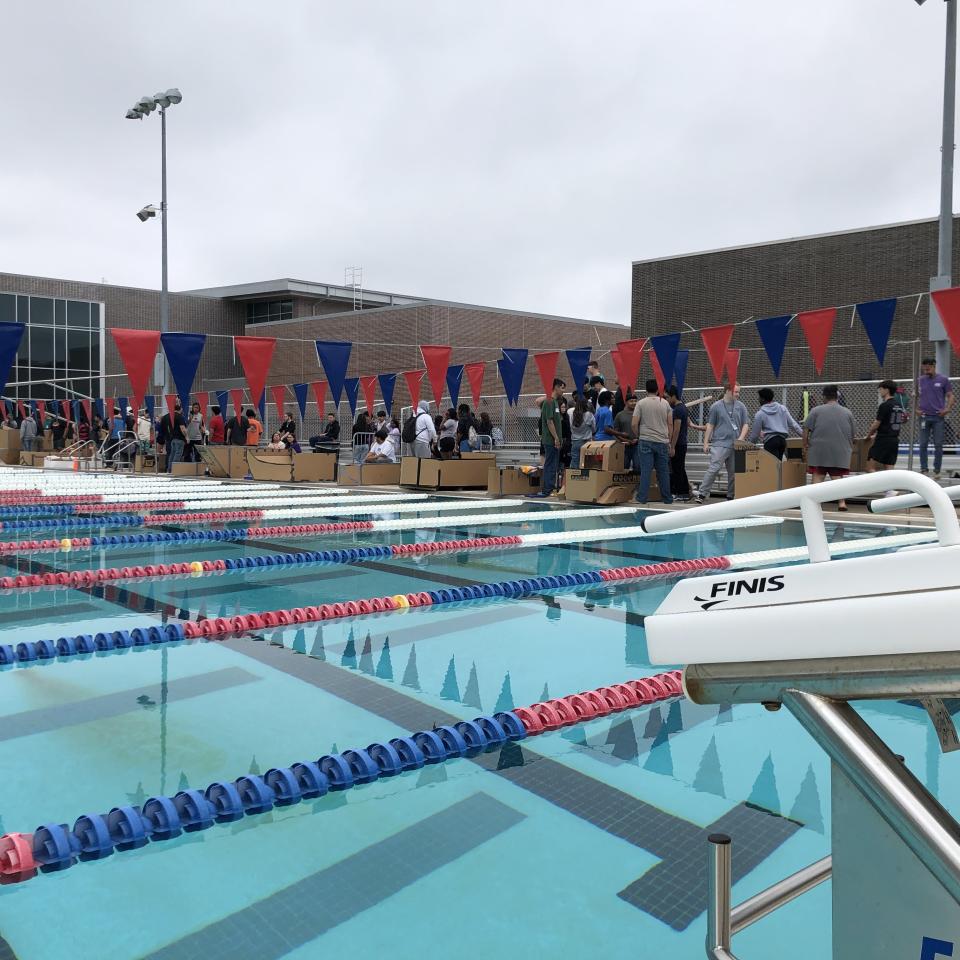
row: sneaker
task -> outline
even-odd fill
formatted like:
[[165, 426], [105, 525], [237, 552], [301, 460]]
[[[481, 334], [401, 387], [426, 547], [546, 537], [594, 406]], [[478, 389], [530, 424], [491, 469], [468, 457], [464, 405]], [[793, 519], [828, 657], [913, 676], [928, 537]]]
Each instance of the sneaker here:
[[685, 503], [690, 502], [692, 498], [689, 496], [679, 496], [674, 498], [674, 502], [681, 503]]
[[933, 479], [939, 481], [941, 477], [941, 472], [939, 471], [935, 471], [932, 476], [933, 476]]
[[704, 501], [703, 497], [697, 494], [692, 501], [694, 505], [703, 505]]

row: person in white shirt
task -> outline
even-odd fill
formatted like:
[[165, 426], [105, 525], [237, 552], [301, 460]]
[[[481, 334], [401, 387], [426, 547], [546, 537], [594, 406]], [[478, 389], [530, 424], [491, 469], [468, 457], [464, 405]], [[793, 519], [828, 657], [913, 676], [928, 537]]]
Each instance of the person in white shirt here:
[[416, 437], [413, 445], [415, 456], [428, 459], [432, 457], [432, 442], [437, 438], [437, 432], [433, 420], [429, 413], [429, 405], [427, 401], [419, 400], [418, 411], [415, 423]]
[[365, 459], [366, 463], [392, 463], [396, 462], [396, 450], [394, 444], [389, 438], [389, 434], [385, 428], [381, 428], [376, 434], [373, 442]]

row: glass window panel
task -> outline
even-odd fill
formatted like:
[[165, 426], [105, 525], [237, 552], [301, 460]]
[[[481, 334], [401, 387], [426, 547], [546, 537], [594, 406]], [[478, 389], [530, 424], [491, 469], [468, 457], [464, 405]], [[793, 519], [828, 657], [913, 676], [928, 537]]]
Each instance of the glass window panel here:
[[69, 385], [72, 390], [81, 395], [80, 397], [71, 397], [75, 399], [92, 396], [91, 388], [92, 384], [89, 379], [73, 379], [69, 381]]
[[86, 372], [92, 370], [91, 363], [90, 336], [89, 331], [68, 328], [67, 335], [68, 366], [71, 371]]
[[66, 330], [63, 328], [58, 328], [53, 331], [54, 335], [54, 353], [55, 367], [59, 370], [65, 369], [67, 360], [66, 337]]
[[11, 294], [0, 294], [0, 322], [16, 322], [16, 297]]
[[55, 324], [59, 326], [64, 326], [66, 323], [66, 301], [62, 299], [57, 299], [54, 303], [54, 308]]
[[[25, 395], [29, 396], [32, 399], [40, 399], [49, 400], [53, 399], [53, 388], [51, 383], [36, 383], [27, 390]], [[40, 380], [53, 377], [53, 370], [39, 369], [34, 371], [34, 379]]]
[[29, 329], [30, 343], [30, 362], [32, 366], [38, 366], [50, 368], [54, 367], [54, 330], [49, 326], [39, 327], [31, 325]]
[[69, 327], [81, 327], [88, 328], [90, 317], [90, 304], [85, 302], [71, 301], [67, 301], [67, 322]]
[[90, 303], [90, 325], [92, 328], [99, 329], [100, 323], [100, 304], [96, 303]]
[[38, 297], [31, 297], [30, 310], [30, 323], [33, 325], [45, 325], [49, 326], [53, 324], [53, 300], [48, 298]]
[[29, 297], [25, 296], [17, 296], [17, 322], [24, 323], [29, 323]]
[[99, 376], [100, 372], [100, 335], [99, 331], [93, 330], [91, 334], [90, 344], [91, 360], [89, 369]]

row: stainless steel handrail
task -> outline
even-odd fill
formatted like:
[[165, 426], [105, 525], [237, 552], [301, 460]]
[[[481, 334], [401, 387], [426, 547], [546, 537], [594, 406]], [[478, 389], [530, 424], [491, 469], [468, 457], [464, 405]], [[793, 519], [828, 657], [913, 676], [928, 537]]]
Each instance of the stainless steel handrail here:
[[709, 840], [707, 930], [706, 953], [711, 960], [737, 960], [732, 951], [732, 937], [753, 923], [830, 878], [832, 871], [832, 858], [828, 856], [802, 869], [762, 891], [735, 907], [731, 907], [732, 895], [732, 844], [729, 836], [722, 834], [710, 834]]

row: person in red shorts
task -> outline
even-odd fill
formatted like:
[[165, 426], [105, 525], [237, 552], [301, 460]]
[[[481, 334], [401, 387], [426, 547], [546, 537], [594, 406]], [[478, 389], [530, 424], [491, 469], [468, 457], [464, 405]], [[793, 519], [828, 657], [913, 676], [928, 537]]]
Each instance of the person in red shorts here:
[[[813, 408], [804, 423], [803, 440], [806, 462], [814, 483], [822, 482], [826, 477], [835, 478], [846, 476], [849, 472], [855, 434], [855, 424], [853, 415], [849, 409], [839, 404], [839, 392], [836, 385], [828, 385], [823, 388], [823, 403]], [[843, 498], [838, 501], [838, 510], [847, 511], [847, 505]]]

